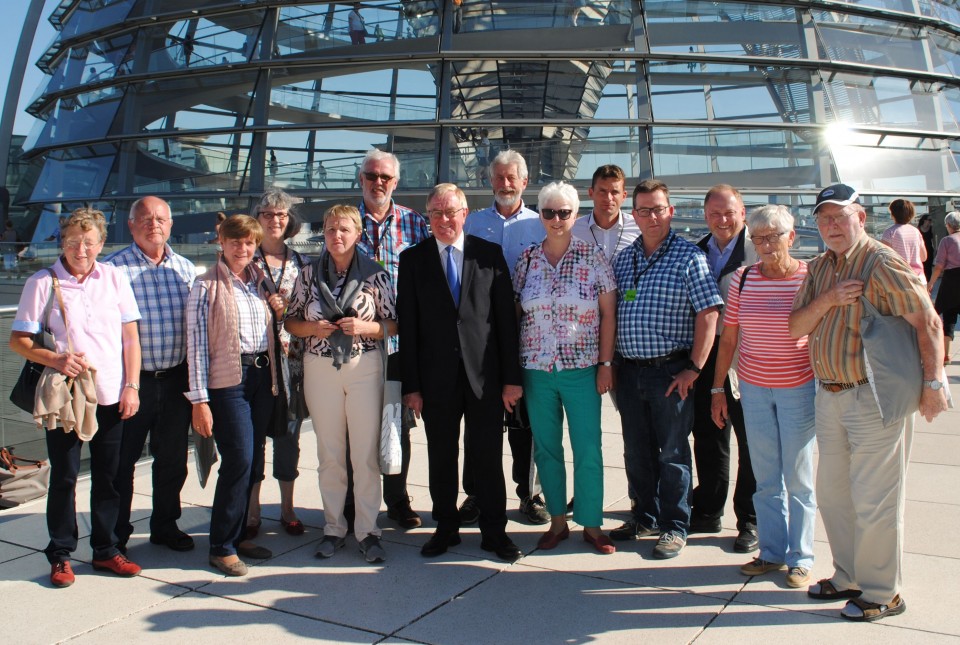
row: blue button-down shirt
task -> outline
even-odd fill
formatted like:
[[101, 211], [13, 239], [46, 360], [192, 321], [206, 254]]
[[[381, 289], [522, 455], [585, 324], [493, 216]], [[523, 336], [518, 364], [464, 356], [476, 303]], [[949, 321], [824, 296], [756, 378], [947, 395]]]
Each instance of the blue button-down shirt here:
[[515, 274], [517, 261], [521, 253], [527, 248], [542, 241], [545, 236], [545, 231], [536, 212], [525, 207], [522, 202], [518, 212], [506, 219], [496, 210], [495, 204], [486, 209], [476, 211], [468, 215], [464, 228], [466, 234], [473, 235], [495, 243], [501, 246], [511, 277]]
[[732, 254], [737, 242], [736, 238], [730, 240], [723, 250], [720, 249], [715, 237], [711, 236], [707, 242], [707, 258], [712, 273], [715, 279], [719, 280], [721, 272], [728, 262]]
[[185, 360], [186, 352], [184, 313], [189, 293], [196, 276], [195, 266], [189, 259], [175, 253], [167, 244], [164, 256], [160, 263], [155, 265], [135, 243], [106, 257], [103, 262], [116, 266], [123, 272], [131, 284], [142, 318], [138, 323], [142, 357], [142, 369], [149, 371], [165, 370], [177, 366]]
[[616, 351], [623, 357], [634, 359], [654, 358], [693, 347], [696, 314], [705, 309], [723, 304], [716, 282], [711, 273], [704, 254], [694, 245], [672, 231], [649, 258], [645, 257], [641, 237], [615, 257], [614, 272], [618, 286]]

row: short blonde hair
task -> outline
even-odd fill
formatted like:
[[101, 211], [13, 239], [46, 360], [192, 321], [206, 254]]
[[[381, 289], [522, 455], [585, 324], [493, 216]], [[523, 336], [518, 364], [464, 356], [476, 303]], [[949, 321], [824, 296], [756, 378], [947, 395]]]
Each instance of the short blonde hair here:
[[334, 219], [344, 219], [353, 223], [358, 233], [362, 230], [362, 224], [359, 211], [355, 206], [346, 204], [335, 204], [326, 210], [323, 217], [323, 227], [325, 230], [329, 220]]
[[107, 234], [105, 217], [102, 211], [85, 207], [74, 210], [69, 217], [62, 220], [60, 224], [61, 238], [68, 228], [75, 227], [84, 232], [96, 229], [100, 237], [100, 242], [105, 241]]
[[258, 246], [262, 242], [263, 234], [263, 229], [257, 219], [245, 214], [237, 214], [228, 217], [220, 224], [219, 231], [219, 236], [224, 239], [229, 240], [234, 239], [245, 239], [252, 236]]

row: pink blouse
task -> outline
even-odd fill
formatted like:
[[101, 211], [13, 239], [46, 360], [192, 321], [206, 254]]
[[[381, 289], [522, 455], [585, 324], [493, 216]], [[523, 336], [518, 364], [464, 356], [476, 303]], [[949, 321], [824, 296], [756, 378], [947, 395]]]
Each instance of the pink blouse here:
[[[131, 287], [123, 272], [116, 267], [98, 262], [82, 284], [69, 274], [59, 258], [52, 267], [59, 280], [62, 295], [67, 314], [67, 322], [74, 351], [84, 353], [86, 359], [96, 371], [97, 395], [99, 405], [112, 405], [118, 403], [125, 381], [123, 370], [122, 324], [139, 320], [141, 316]], [[40, 331], [48, 297], [54, 298], [49, 317], [49, 327], [56, 340], [56, 352], [68, 351], [67, 333], [60, 308], [52, 289], [52, 279], [45, 269], [30, 277], [24, 286], [12, 330], [34, 334]]]
[[884, 231], [881, 241], [894, 249], [909, 265], [921, 279], [922, 283], [927, 284], [923, 268], [922, 253], [925, 247], [921, 233], [917, 228], [909, 224], [895, 224]]

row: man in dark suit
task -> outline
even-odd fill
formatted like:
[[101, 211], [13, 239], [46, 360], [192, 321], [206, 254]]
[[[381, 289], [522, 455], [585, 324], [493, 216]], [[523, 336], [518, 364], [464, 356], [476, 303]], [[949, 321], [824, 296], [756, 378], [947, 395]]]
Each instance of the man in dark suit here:
[[[734, 385], [728, 377], [722, 394], [726, 398], [730, 420], [723, 429], [718, 429], [711, 417], [712, 391], [706, 384], [694, 390], [694, 452], [698, 483], [692, 494], [690, 533], [719, 533], [730, 482], [730, 448], [731, 426], [737, 438], [739, 462], [733, 501], [738, 533], [733, 550], [742, 553], [756, 551], [759, 545], [756, 515], [753, 501], [756, 485], [749, 454], [742, 409], [738, 396], [734, 397]], [[696, 244], [704, 252], [722, 297], [726, 299], [737, 268], [756, 263], [758, 258], [754, 244], [749, 241], [745, 221], [746, 210], [740, 192], [731, 185], [717, 184], [709, 190], [704, 201], [705, 220], [711, 232]], [[713, 375], [719, 343], [715, 341], [703, 369], [705, 374]], [[722, 316], [717, 325], [718, 339], [723, 327]]]
[[426, 203], [433, 236], [400, 253], [397, 305], [399, 323], [404, 404], [424, 419], [428, 445], [429, 483], [437, 529], [420, 553], [427, 557], [437, 556], [460, 542], [457, 502], [460, 423], [464, 418], [469, 426], [464, 453], [475, 473], [483, 549], [511, 562], [523, 555], [506, 534], [506, 495], [502, 463], [503, 407], [510, 411], [522, 395], [516, 312], [508, 268], [499, 245], [462, 233], [468, 207], [463, 192], [452, 183], [434, 186]]

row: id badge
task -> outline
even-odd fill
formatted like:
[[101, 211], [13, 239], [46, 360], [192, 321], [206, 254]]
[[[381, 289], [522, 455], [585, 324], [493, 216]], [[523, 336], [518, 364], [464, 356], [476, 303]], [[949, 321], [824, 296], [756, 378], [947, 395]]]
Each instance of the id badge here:
[[637, 293], [636, 289], [628, 289], [624, 292], [623, 297], [624, 301], [629, 302], [635, 302], [637, 297]]

